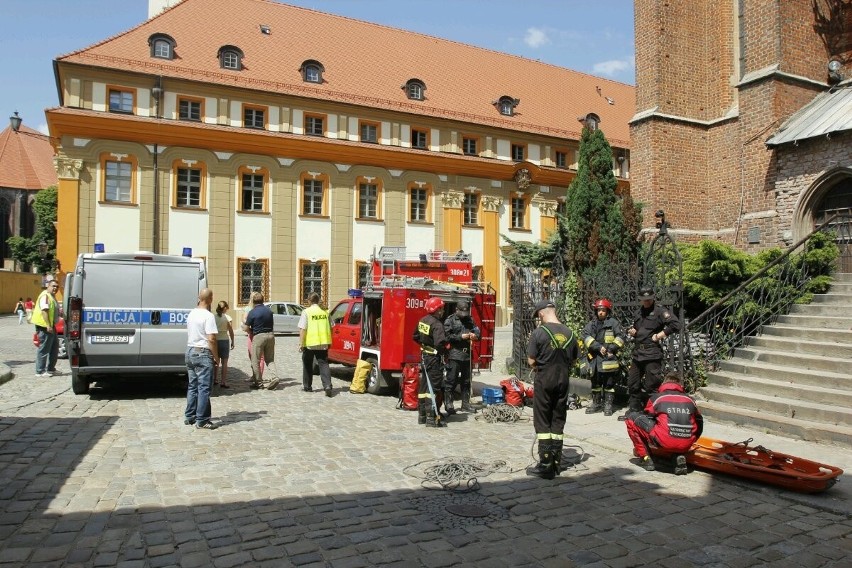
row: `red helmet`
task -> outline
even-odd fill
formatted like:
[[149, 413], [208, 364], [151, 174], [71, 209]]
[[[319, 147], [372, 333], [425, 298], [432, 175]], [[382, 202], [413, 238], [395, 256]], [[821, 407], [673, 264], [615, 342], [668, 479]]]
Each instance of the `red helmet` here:
[[602, 308], [608, 311], [612, 310], [613, 305], [611, 301], [605, 298], [601, 298], [596, 301], [593, 305], [596, 311]]
[[438, 311], [443, 308], [445, 304], [443, 300], [437, 297], [431, 297], [425, 302], [425, 307], [428, 313], [432, 314]]

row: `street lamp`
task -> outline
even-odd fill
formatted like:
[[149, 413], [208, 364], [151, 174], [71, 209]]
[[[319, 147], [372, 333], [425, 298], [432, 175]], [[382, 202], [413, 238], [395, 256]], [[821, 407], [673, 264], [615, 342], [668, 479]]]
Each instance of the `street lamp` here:
[[22, 118], [19, 115], [18, 111], [15, 111], [13, 115], [9, 117], [10, 125], [13, 130], [17, 133], [19, 130], [22, 122]]

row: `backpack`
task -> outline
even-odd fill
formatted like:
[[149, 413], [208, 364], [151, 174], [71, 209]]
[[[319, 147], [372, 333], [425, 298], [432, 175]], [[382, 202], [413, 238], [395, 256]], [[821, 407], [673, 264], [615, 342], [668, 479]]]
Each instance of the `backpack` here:
[[404, 410], [418, 410], [419, 394], [420, 364], [412, 363], [404, 365], [399, 391], [399, 396], [397, 408]]

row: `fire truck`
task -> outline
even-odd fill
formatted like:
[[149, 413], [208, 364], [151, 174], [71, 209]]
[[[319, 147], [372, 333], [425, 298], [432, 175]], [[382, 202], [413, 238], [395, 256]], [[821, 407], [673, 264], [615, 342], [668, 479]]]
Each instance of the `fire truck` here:
[[403, 368], [407, 365], [420, 363], [420, 347], [412, 338], [420, 318], [426, 315], [425, 304], [430, 297], [440, 297], [445, 303], [444, 318], [454, 313], [456, 304], [461, 301], [469, 302], [471, 316], [481, 331], [481, 340], [472, 343], [472, 372], [490, 368], [493, 356], [496, 302], [494, 291], [489, 285], [475, 282], [471, 255], [463, 252], [430, 251], [408, 258], [405, 247], [383, 247], [371, 256], [367, 282], [363, 288], [350, 290], [348, 297], [338, 302], [330, 311], [332, 342], [329, 351], [329, 362], [354, 366], [359, 359], [372, 363], [371, 372], [367, 382], [367, 392], [374, 394], [397, 389]]

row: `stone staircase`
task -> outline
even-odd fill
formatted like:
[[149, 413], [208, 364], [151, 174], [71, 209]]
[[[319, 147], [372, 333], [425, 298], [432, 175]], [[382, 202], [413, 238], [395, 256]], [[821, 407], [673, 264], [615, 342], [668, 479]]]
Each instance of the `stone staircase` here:
[[837, 274], [829, 292], [815, 297], [810, 305], [794, 305], [789, 315], [779, 317], [775, 324], [764, 328], [760, 336], [748, 338], [744, 347], [737, 349], [731, 359], [722, 362], [718, 371], [708, 374], [708, 385], [698, 392], [699, 407], [708, 421], [727, 422], [753, 428], [756, 434], [767, 432], [803, 439], [852, 447], [852, 274]]

